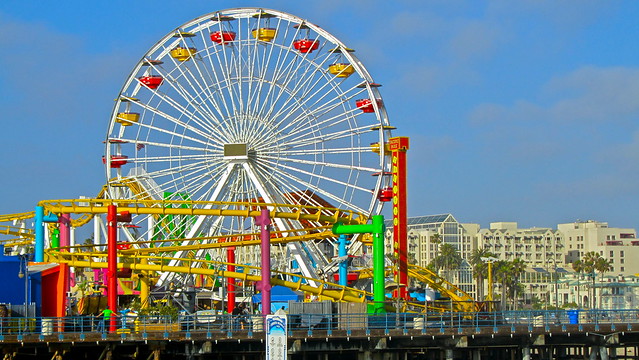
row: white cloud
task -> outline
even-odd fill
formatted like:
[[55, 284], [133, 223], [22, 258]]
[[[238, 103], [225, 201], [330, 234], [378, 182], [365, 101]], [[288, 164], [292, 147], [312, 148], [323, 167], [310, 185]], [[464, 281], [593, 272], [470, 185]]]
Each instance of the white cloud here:
[[506, 38], [504, 30], [495, 22], [472, 20], [463, 25], [450, 41], [448, 47], [453, 57], [459, 61], [462, 60], [466, 61], [477, 58], [483, 58], [491, 56], [498, 47], [500, 43]]
[[589, 121], [611, 123], [625, 122], [631, 119], [635, 120], [639, 110], [639, 69], [619, 67], [611, 68], [600, 68], [590, 66], [579, 69], [565, 76], [554, 79], [548, 83], [544, 97], [553, 96], [551, 97], [564, 96], [548, 108], [549, 116], [556, 121], [579, 122], [585, 122]]

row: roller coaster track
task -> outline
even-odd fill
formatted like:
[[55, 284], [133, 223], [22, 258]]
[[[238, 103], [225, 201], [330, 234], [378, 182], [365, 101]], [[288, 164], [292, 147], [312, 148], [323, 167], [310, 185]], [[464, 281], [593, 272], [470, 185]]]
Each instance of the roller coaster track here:
[[[300, 205], [242, 202], [190, 201], [169, 200], [161, 201], [154, 200], [120, 199], [70, 199], [68, 200], [54, 200], [42, 201], [38, 203], [47, 211], [54, 213], [85, 214], [107, 214], [107, 205], [117, 205], [120, 211], [127, 211], [133, 214], [211, 216], [227, 216], [256, 217], [260, 216], [262, 207], [271, 207], [275, 210], [270, 210], [270, 217], [297, 220], [306, 220], [331, 224], [338, 222], [345, 224], [365, 224], [368, 220], [363, 214], [352, 211], [346, 211], [342, 210]], [[203, 206], [208, 205], [212, 208], [196, 208], [195, 205]], [[284, 209], [290, 211], [280, 211], [276, 209]], [[186, 207], [172, 207], [182, 205]], [[228, 209], [232, 206], [236, 209]]]
[[30, 211], [32, 212], [28, 212], [12, 214], [0, 215], [0, 222], [5, 222], [19, 220], [24, 220], [35, 217], [35, 211]]
[[24, 228], [7, 225], [0, 225], [0, 234], [5, 235], [17, 236], [21, 239], [34, 240], [34, 234], [33, 230]]
[[[106, 185], [97, 198], [41, 201], [38, 205], [43, 206], [46, 212], [59, 214], [66, 213], [82, 215], [71, 222], [73, 227], [82, 226], [98, 214], [106, 214], [108, 205], [117, 205], [120, 211], [128, 211], [133, 214], [212, 216], [230, 216], [253, 217], [259, 216], [263, 207], [271, 208], [270, 217], [276, 218], [319, 222], [327, 225], [308, 229], [286, 230], [287, 236], [274, 232], [271, 241], [274, 244], [298, 241], [319, 240], [335, 236], [328, 227], [338, 221], [344, 224], [360, 224], [368, 222], [363, 214], [336, 209], [311, 206], [246, 202], [231, 203], [198, 201], [160, 201], [151, 199], [135, 180], [126, 180], [119, 186], [126, 186], [136, 194], [137, 199], [105, 199]], [[165, 245], [169, 243], [176, 243], [184, 239], [166, 239], [150, 241], [131, 242], [143, 246], [119, 251], [128, 261], [117, 266], [143, 271], [164, 271], [193, 274], [224, 276], [251, 281], [260, 281], [261, 277], [257, 275], [233, 272], [209, 268], [215, 262], [184, 258], [176, 259], [190, 266], [167, 266], [166, 261], [174, 259], [171, 255], [177, 251], [193, 251], [234, 246], [257, 246], [260, 242], [258, 234], [243, 234], [212, 237], [202, 237], [190, 239], [196, 244], [190, 245]], [[271, 284], [281, 285], [321, 297], [339, 301], [365, 302], [367, 297], [371, 295], [363, 291], [335, 284], [318, 279], [307, 279], [297, 274], [274, 273], [281, 275], [288, 275], [301, 280], [297, 283], [274, 277]], [[473, 298], [430, 270], [409, 264], [409, 275], [417, 280], [428, 284], [431, 288], [440, 292], [452, 300], [453, 306], [457, 311], [477, 311]], [[83, 251], [83, 246], [74, 246], [76, 253], [53, 250], [47, 251], [49, 261], [68, 264], [78, 267], [107, 268], [107, 261], [92, 261], [105, 256], [104, 252]], [[20, 239], [4, 240], [8, 245], [29, 244], [33, 238], [33, 230], [1, 225], [0, 234], [11, 235]], [[16, 214], [0, 215], [0, 222], [22, 220], [34, 217], [34, 211]], [[137, 261], [146, 256], [160, 253], [170, 255], [153, 258], [161, 259], [159, 264], [142, 264]], [[372, 276], [372, 270], [361, 270], [362, 277]], [[316, 287], [307, 284], [302, 280], [311, 280], [322, 285]], [[162, 246], [148, 246], [160, 242]], [[291, 235], [300, 232], [306, 233], [301, 235]], [[196, 264], [205, 265], [201, 267], [192, 266]], [[236, 266], [248, 267], [247, 265], [237, 264]]]
[[[128, 268], [138, 271], [167, 272], [214, 276], [219, 276], [253, 282], [261, 281], [261, 276], [251, 274], [247, 272], [234, 272], [221, 269], [227, 265], [233, 265], [258, 272], [260, 268], [239, 264], [232, 264], [221, 262], [188, 258], [176, 259], [182, 262], [185, 266], [170, 266], [164, 264], [174, 258], [159, 256], [136, 256], [127, 258], [132, 262], [124, 262], [116, 264], [118, 268]], [[372, 293], [347, 287], [316, 279], [308, 279], [298, 274], [291, 274], [272, 270], [276, 276], [271, 278], [271, 284], [284, 286], [297, 291], [302, 291], [319, 297], [336, 301], [359, 302], [367, 302]], [[106, 254], [93, 253], [89, 254], [54, 251], [47, 251], [50, 261], [67, 264], [74, 267], [94, 268], [107, 268]], [[276, 275], [300, 279], [296, 282], [283, 280]], [[317, 287], [306, 284], [310, 280], [317, 282], [322, 285]], [[95, 261], [96, 257], [102, 261]]]
[[[479, 310], [476, 303], [472, 297], [465, 292], [432, 271], [426, 268], [411, 264], [408, 264], [408, 273], [409, 277], [427, 284], [432, 289], [438, 291], [452, 300], [454, 311], [470, 312], [474, 312]], [[364, 269], [359, 270], [360, 278], [367, 278], [372, 277], [372, 269]], [[387, 274], [392, 273], [392, 269], [388, 268], [386, 270]]]

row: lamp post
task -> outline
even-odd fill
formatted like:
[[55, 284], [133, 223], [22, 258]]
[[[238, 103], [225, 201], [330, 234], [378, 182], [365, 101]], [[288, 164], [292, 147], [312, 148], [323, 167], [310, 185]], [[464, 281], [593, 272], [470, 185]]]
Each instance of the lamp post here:
[[491, 302], [490, 307], [492, 311], [493, 291], [492, 270], [492, 266], [493, 262], [498, 261], [498, 259], [493, 257], [481, 257], [480, 259], [488, 264], [488, 277], [487, 275], [488, 281], [488, 293], [486, 297], [487, 301]]
[[29, 315], [28, 306], [28, 254], [23, 251], [18, 255], [20, 261], [19, 266], [19, 270], [18, 277], [25, 280], [24, 287], [24, 315], [26, 319]]

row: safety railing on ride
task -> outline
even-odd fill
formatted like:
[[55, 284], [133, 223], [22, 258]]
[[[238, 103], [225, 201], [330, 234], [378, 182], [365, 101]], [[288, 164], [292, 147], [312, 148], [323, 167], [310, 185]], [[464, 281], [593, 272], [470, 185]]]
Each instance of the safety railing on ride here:
[[[563, 328], [567, 325], [594, 326], [604, 325], [617, 326], [626, 325], [625, 329], [631, 329], [633, 324], [639, 323], [639, 310], [527, 310], [529, 311], [427, 313], [345, 314], [287, 314], [289, 334], [300, 330], [311, 336], [313, 332], [331, 332], [341, 330], [346, 332], [380, 330], [386, 333], [400, 331], [407, 333], [421, 330], [422, 333], [441, 333], [449, 331], [459, 332], [464, 330], [479, 331], [488, 328], [496, 332], [504, 328], [522, 331], [531, 331], [541, 328], [543, 332], [552, 329]], [[264, 317], [260, 314], [250, 314], [234, 315], [229, 314], [201, 315], [192, 314], [175, 316], [118, 316], [111, 320], [93, 316], [74, 316], [58, 318], [44, 317], [8, 317], [0, 318], [0, 341], [5, 341], [5, 337], [15, 335], [21, 337], [34, 335], [43, 338], [50, 336], [66, 337], [71, 336], [81, 339], [87, 338], [87, 334], [107, 336], [109, 334], [139, 334], [160, 333], [169, 334], [182, 333], [187, 334], [204, 333], [210, 336], [215, 333], [230, 337], [235, 333], [249, 334], [264, 331]], [[334, 334], [339, 336], [342, 332]]]

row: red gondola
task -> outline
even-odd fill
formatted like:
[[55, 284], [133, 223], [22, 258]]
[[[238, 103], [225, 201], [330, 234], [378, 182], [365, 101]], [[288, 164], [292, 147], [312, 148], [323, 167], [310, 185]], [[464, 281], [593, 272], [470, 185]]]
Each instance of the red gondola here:
[[319, 41], [315, 39], [298, 39], [293, 42], [293, 45], [295, 49], [300, 51], [302, 53], [309, 53], [313, 51], [318, 49], [319, 43]]
[[159, 87], [162, 83], [163, 81], [163, 77], [158, 75], [151, 75], [147, 76], [143, 76], [139, 78], [139, 81], [146, 86], [151, 89], [155, 89]]
[[234, 41], [236, 37], [236, 33], [231, 31], [218, 31], [210, 34], [211, 41], [221, 44]]

